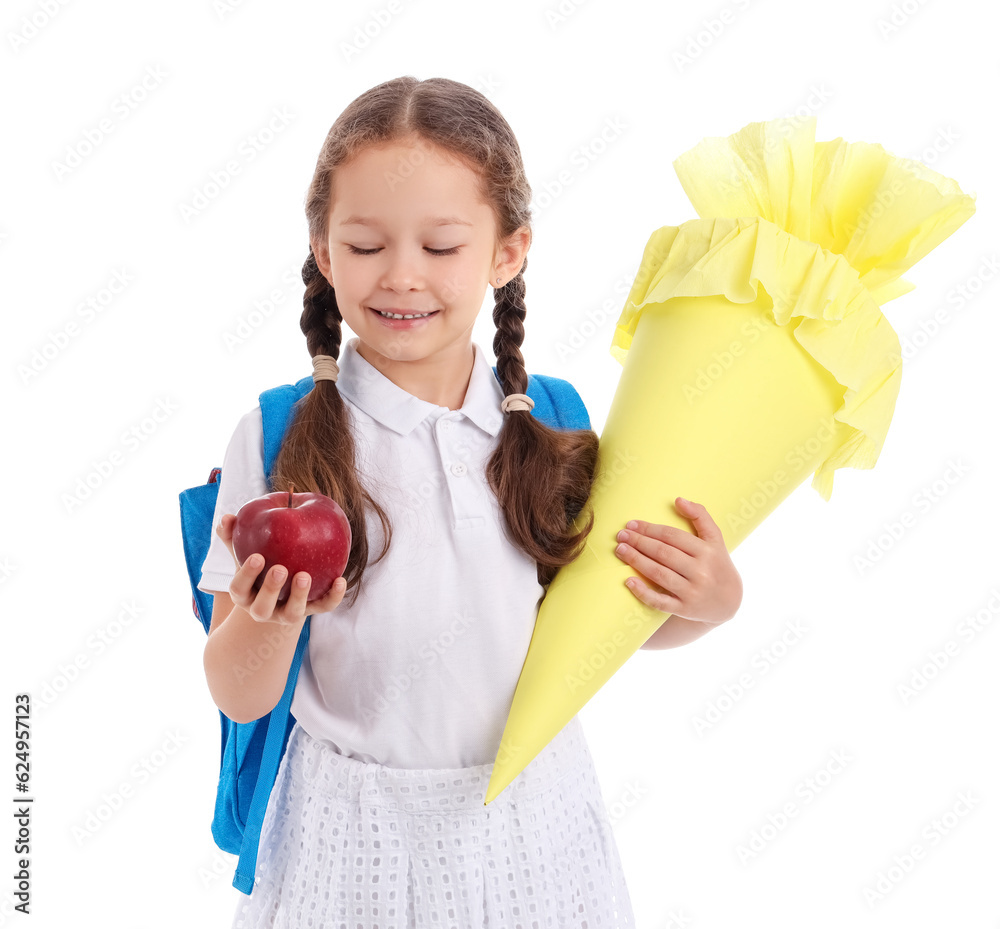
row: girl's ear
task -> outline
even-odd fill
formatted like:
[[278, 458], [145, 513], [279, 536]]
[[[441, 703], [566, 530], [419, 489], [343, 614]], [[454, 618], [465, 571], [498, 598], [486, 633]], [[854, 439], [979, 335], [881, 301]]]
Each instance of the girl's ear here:
[[490, 282], [491, 284], [498, 274], [508, 279], [514, 277], [520, 272], [531, 243], [531, 230], [526, 226], [521, 226], [509, 237], [497, 254], [494, 275]]
[[326, 243], [321, 243], [311, 239], [310, 242], [317, 266], [325, 278], [329, 281], [331, 272], [329, 250]]

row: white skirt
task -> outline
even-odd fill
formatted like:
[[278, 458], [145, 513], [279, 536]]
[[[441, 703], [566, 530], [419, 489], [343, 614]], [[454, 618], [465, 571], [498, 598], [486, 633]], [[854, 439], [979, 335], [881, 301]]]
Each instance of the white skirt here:
[[294, 724], [263, 821], [253, 893], [240, 900], [232, 929], [450, 929], [566, 929], [622, 929], [635, 924], [620, 858], [592, 758], [576, 715], [493, 801], [483, 804], [493, 764], [450, 769], [407, 769], [362, 762], [339, 754]]

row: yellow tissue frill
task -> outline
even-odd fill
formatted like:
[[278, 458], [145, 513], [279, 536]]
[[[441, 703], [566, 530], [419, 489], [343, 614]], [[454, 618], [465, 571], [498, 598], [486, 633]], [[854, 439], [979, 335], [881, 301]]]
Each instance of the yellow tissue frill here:
[[891, 155], [878, 143], [814, 142], [816, 117], [752, 123], [729, 138], [708, 137], [673, 162], [682, 186], [701, 218], [653, 232], [612, 339], [611, 353], [623, 366], [643, 307], [676, 298], [721, 295], [733, 303], [755, 302], [760, 284], [772, 299], [771, 315], [777, 326], [791, 323], [796, 341], [846, 389], [843, 405], [834, 418], [853, 427], [814, 474], [813, 487], [829, 501], [836, 467], [873, 468], [888, 430], [899, 389], [901, 354], [898, 337], [878, 306], [914, 288], [899, 276], [955, 231], [975, 212], [975, 198], [962, 192], [956, 182], [915, 161]]
[[700, 218], [653, 232], [612, 338], [611, 352], [624, 366], [600, 439], [600, 460], [590, 499], [576, 521], [579, 529], [592, 509], [595, 523], [579, 556], [557, 573], [542, 601], [487, 789], [487, 805], [517, 776], [669, 616], [639, 601], [623, 584], [635, 571], [614, 554], [616, 534], [631, 517], [693, 531], [692, 524], [673, 509], [677, 495], [702, 503], [717, 523], [730, 552], [808, 476], [823, 499], [830, 500], [836, 468], [873, 468], [885, 441], [899, 389], [902, 357], [898, 337], [878, 306], [913, 289], [900, 275], [962, 225], [975, 212], [974, 197], [963, 193], [953, 180], [868, 142], [815, 142], [815, 117], [751, 123], [727, 138], [707, 138], [674, 161], [675, 171]]

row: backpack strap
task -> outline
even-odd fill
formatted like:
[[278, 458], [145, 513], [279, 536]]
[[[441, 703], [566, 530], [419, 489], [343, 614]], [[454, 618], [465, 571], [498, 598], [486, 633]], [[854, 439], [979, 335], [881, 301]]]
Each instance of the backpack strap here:
[[[529, 373], [526, 393], [536, 403], [530, 413], [551, 428], [570, 429], [591, 429], [589, 416], [580, 395], [569, 381], [553, 376]], [[493, 371], [499, 383], [499, 375], [495, 365]]]
[[[251, 894], [255, 876], [260, 834], [268, 802], [294, 721], [290, 708], [301, 663], [309, 639], [311, 617], [307, 617], [300, 632], [283, 693], [278, 703], [268, 714], [267, 731], [252, 799], [244, 827], [239, 858], [232, 885], [245, 894]], [[273, 466], [292, 415], [294, 404], [312, 388], [312, 377], [307, 377], [293, 385], [285, 384], [260, 393], [262, 418], [265, 473], [269, 481]]]
[[313, 388], [313, 381], [310, 375], [293, 384], [281, 385], [262, 392], [259, 397], [262, 415], [264, 443], [264, 471], [269, 479], [286, 431], [292, 416], [294, 404], [308, 393]]
[[254, 883], [260, 835], [269, 797], [276, 779], [277, 771], [295, 720], [291, 714], [290, 708], [303, 655], [309, 639], [311, 616], [306, 618], [298, 640], [283, 693], [278, 703], [269, 713], [268, 726], [260, 763], [259, 771], [245, 825], [239, 858], [232, 885], [245, 894], [251, 894]]
[[207, 634], [210, 628], [214, 596], [199, 589], [200, 578], [212, 539], [212, 529], [218, 494], [221, 468], [215, 467], [211, 471], [207, 482], [184, 490], [179, 495], [182, 536], [185, 557], [192, 593], [192, 605], [194, 613]]

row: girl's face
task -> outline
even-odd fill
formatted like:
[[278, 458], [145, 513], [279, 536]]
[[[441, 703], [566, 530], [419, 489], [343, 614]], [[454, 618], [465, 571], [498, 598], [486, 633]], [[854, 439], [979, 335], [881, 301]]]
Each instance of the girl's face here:
[[[527, 229], [519, 230], [510, 247], [495, 250], [495, 223], [491, 209], [479, 199], [474, 172], [443, 150], [421, 139], [369, 149], [338, 169], [335, 179], [327, 243], [312, 243], [318, 266], [335, 288], [338, 306], [345, 322], [360, 339], [360, 354], [384, 372], [399, 367], [393, 362], [427, 361], [434, 365], [469, 366], [473, 326], [481, 309], [487, 284], [499, 277], [505, 283], [519, 271], [531, 237]], [[424, 319], [392, 321], [379, 316], [378, 309], [399, 314], [434, 314]]]

